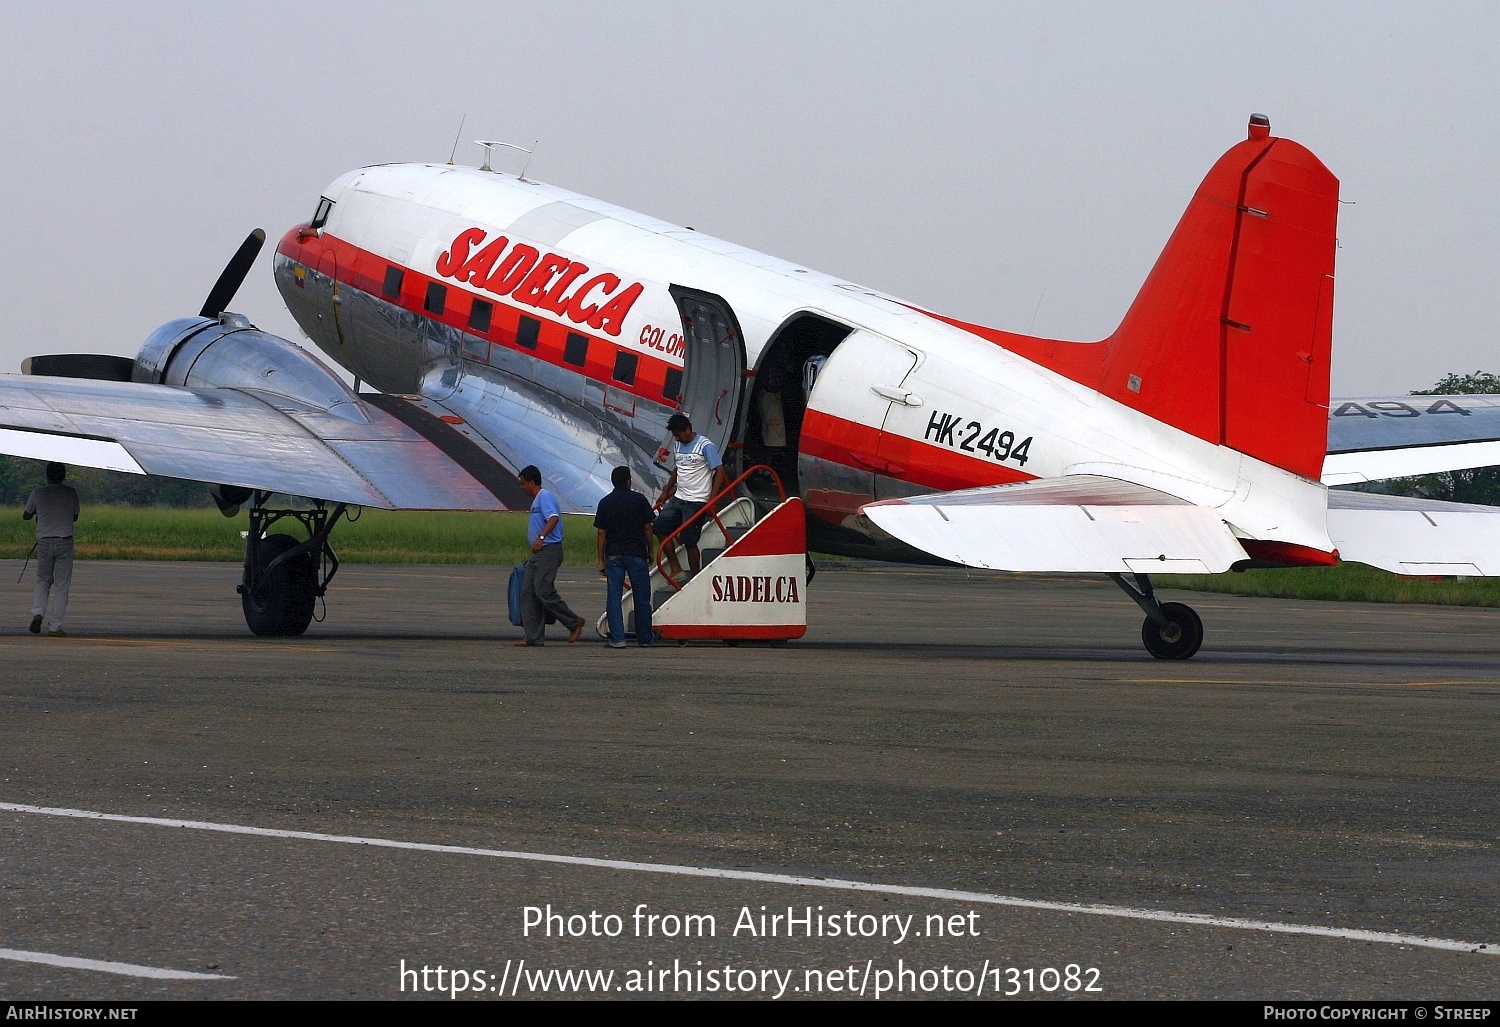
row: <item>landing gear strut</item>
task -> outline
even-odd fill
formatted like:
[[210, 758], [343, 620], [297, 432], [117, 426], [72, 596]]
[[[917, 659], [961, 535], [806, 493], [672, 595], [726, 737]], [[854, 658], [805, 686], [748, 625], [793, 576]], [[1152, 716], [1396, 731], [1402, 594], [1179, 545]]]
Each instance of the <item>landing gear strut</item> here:
[[1146, 614], [1141, 633], [1144, 646], [1150, 654], [1159, 659], [1190, 659], [1198, 650], [1203, 640], [1203, 627], [1201, 619], [1191, 607], [1176, 602], [1161, 603], [1157, 598], [1148, 576], [1144, 574], [1135, 574], [1133, 584], [1122, 574], [1112, 573], [1108, 576], [1137, 603]]
[[[257, 492], [251, 509], [243, 581], [238, 587], [247, 626], [257, 635], [301, 635], [313, 619], [317, 600], [325, 595], [326, 589], [339, 568], [339, 561], [328, 541], [331, 531], [346, 511], [346, 504], [338, 504], [330, 511], [323, 501], [315, 501], [312, 510], [265, 509], [269, 493]], [[286, 533], [269, 534], [271, 527], [286, 518], [298, 521], [308, 536], [304, 542]]]

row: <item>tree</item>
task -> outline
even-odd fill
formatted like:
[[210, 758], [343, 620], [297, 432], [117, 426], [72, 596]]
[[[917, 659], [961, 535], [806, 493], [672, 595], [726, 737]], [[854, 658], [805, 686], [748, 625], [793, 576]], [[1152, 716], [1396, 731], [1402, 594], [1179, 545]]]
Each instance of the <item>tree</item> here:
[[[1500, 506], [1500, 467], [1490, 466], [1389, 480], [1386, 491], [1391, 494], [1447, 501]], [[1471, 374], [1448, 373], [1429, 390], [1414, 390], [1411, 395], [1461, 395], [1500, 394], [1500, 374], [1476, 370]]]
[[1500, 394], [1500, 376], [1490, 372], [1478, 371], [1464, 376], [1453, 372], [1446, 375], [1430, 390], [1413, 390], [1410, 395], [1461, 395]]
[[[77, 490], [84, 505], [108, 504], [112, 505], [194, 507], [212, 505], [207, 489], [202, 484], [176, 479], [101, 470], [69, 464], [68, 480]], [[9, 456], [0, 456], [0, 505], [15, 505], [23, 502], [32, 489], [45, 483], [45, 462]]]

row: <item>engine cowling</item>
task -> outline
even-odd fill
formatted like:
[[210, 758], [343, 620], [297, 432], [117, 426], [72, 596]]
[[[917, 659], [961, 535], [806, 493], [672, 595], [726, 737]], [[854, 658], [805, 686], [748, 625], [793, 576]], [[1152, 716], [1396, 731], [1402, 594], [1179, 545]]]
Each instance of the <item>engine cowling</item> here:
[[286, 398], [360, 423], [368, 420], [355, 393], [328, 367], [304, 349], [286, 339], [258, 330], [243, 316], [227, 312], [216, 318], [181, 318], [163, 325], [149, 336], [135, 360], [132, 381], [193, 388], [228, 388]]

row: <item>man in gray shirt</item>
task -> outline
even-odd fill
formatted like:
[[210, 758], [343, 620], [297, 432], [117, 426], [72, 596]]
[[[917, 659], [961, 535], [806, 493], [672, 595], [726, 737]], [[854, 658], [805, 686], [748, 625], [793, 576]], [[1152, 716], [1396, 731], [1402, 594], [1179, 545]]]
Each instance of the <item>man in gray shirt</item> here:
[[52, 613], [48, 633], [49, 637], [67, 637], [61, 626], [66, 609], [74, 561], [74, 525], [80, 513], [79, 499], [75, 490], [65, 483], [66, 465], [51, 461], [46, 468], [47, 485], [34, 489], [27, 498], [22, 518], [37, 520], [37, 567], [30, 633], [40, 634], [51, 593]]

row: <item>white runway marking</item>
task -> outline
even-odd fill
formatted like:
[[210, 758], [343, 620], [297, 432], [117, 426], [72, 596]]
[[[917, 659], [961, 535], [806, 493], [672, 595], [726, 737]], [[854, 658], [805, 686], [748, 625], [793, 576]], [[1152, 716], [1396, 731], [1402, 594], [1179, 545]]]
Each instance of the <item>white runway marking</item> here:
[[758, 872], [526, 852], [264, 828], [229, 824], [124, 815], [0, 802], [0, 811], [194, 830], [230, 834], [388, 848], [392, 849], [579, 866], [608, 870], [741, 881], [830, 890], [862, 892], [1176, 924], [1321, 937], [1493, 955], [1500, 955], [1497, 945], [1398, 933], [1336, 928], [1098, 904], [1066, 903], [948, 889], [893, 885]]
[[72, 969], [80, 969], [146, 978], [177, 980], [234, 980], [231, 976], [198, 973], [116, 962], [70, 957], [52, 954], [0, 948], [0, 959], [36, 963]]

